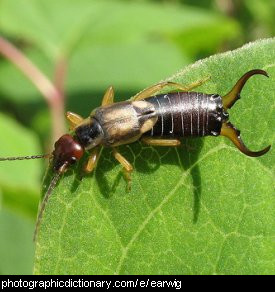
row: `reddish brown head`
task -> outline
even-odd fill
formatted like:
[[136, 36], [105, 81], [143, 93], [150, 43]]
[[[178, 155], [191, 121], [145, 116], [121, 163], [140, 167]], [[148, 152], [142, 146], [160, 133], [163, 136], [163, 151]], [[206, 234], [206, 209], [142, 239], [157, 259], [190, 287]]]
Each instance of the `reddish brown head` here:
[[[50, 196], [51, 196], [52, 192], [56, 185], [60, 177], [68, 168], [68, 167], [76, 162], [82, 157], [84, 153], [84, 149], [81, 145], [76, 138], [68, 134], [65, 134], [58, 139], [54, 146], [54, 150], [52, 154], [53, 158], [53, 166], [55, 173], [44, 196], [37, 219], [34, 235], [34, 242], [42, 219], [44, 210]], [[20, 160], [29, 159], [46, 158], [52, 155], [49, 154], [45, 154], [41, 155], [26, 156], [12, 157], [8, 157], [0, 158], [0, 161], [11, 160]]]
[[68, 134], [61, 136], [56, 142], [54, 146], [55, 146], [53, 153], [53, 164], [54, 170], [61, 173], [65, 172], [68, 167], [76, 162], [82, 157], [84, 153], [84, 149], [83, 148], [80, 144], [75, 138]]

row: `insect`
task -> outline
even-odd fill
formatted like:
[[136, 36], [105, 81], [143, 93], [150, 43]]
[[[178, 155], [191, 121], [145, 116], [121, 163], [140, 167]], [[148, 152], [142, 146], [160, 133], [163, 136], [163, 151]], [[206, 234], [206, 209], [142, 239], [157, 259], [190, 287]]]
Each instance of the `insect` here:
[[[56, 141], [52, 154], [32, 156], [0, 158], [0, 160], [15, 160], [51, 157], [54, 174], [47, 191], [42, 201], [36, 224], [35, 236], [48, 200], [61, 175], [72, 165], [81, 159], [86, 151], [90, 153], [84, 168], [85, 172], [89, 173], [93, 171], [98, 161], [101, 147], [110, 147], [116, 160], [122, 165], [125, 177], [130, 185], [133, 167], [120, 153], [117, 147], [124, 144], [129, 144], [139, 140], [149, 145], [156, 146], [179, 146], [181, 137], [201, 137], [209, 135], [214, 136], [222, 135], [230, 139], [241, 152], [248, 156], [257, 157], [265, 154], [270, 149], [270, 145], [262, 150], [254, 152], [247, 148], [240, 137], [240, 132], [229, 121], [229, 115], [227, 110], [231, 108], [240, 97], [240, 93], [247, 80], [253, 75], [260, 74], [268, 77], [266, 71], [255, 69], [244, 74], [237, 82], [230, 92], [222, 97], [217, 94], [207, 94], [189, 91], [202, 84], [205, 80], [198, 81], [186, 87], [174, 82], [163, 82], [152, 86], [140, 92], [130, 100], [114, 103], [114, 92], [112, 87], [108, 88], [104, 95], [101, 106], [92, 111], [89, 117], [85, 119], [75, 113], [67, 112], [67, 119], [70, 125], [70, 133], [62, 136]], [[172, 87], [177, 91], [164, 94], [154, 95], [165, 87]]]

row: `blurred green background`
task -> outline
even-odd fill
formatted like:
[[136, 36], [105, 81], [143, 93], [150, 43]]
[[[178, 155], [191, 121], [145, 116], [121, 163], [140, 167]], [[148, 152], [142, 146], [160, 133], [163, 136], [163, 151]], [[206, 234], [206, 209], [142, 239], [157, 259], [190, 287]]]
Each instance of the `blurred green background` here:
[[[110, 85], [114, 86], [117, 100], [127, 99], [140, 90], [165, 78], [199, 59], [221, 52], [234, 49], [256, 39], [274, 36], [275, 30], [274, 20], [275, 4], [274, 0], [215, 0], [168, 0], [164, 1], [142, 0], [114, 0], [110, 1], [80, 0], [0, 0], [0, 36], [13, 44], [22, 52], [63, 92], [65, 97], [61, 104], [62, 110], [71, 110], [86, 117], [94, 107], [99, 105], [105, 89]], [[41, 183], [47, 162], [34, 161], [1, 162], [0, 171], [0, 274], [32, 274], [34, 248], [32, 237], [40, 193]], [[55, 135], [64, 130], [63, 119], [59, 122], [52, 119], [48, 104], [32, 83], [11, 62], [1, 55], [1, 42], [0, 45], [0, 129], [1, 133], [0, 156], [29, 155], [50, 152]]]

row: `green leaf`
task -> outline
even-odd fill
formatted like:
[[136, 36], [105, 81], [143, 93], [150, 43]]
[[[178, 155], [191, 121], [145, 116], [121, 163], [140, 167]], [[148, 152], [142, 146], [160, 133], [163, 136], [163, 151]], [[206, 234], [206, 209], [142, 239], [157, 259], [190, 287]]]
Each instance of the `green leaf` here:
[[255, 23], [257, 23], [257, 24], [254, 28], [254, 30], [258, 31], [262, 30], [262, 34], [267, 35], [274, 35], [275, 31], [274, 22], [274, 17], [275, 5], [274, 1], [270, 0], [264, 0], [260, 1], [252, 0], [245, 0], [244, 3], [248, 10], [252, 16]]
[[[31, 161], [0, 161], [0, 260], [0, 274], [32, 274], [34, 255], [34, 245], [32, 241], [32, 237], [34, 230], [34, 222], [36, 217], [39, 194], [41, 174], [41, 161], [35, 160]], [[37, 139], [32, 132], [21, 126], [10, 117], [0, 113], [0, 130], [2, 137], [0, 145], [0, 157], [32, 155], [41, 153]]]
[[6, 208], [0, 209], [0, 259], [1, 257], [0, 266], [0, 275], [28, 274], [32, 274], [33, 263], [34, 249], [34, 245], [32, 241], [33, 227], [33, 221], [32, 221], [12, 212]]
[[[39, 196], [41, 172], [41, 161], [35, 160], [30, 161], [1, 161], [0, 174], [0, 188], [2, 192], [2, 197], [3, 205], [25, 214], [30, 217], [35, 218]], [[0, 157], [22, 156], [40, 154], [41, 152], [37, 139], [30, 131], [24, 128], [6, 115], [0, 114], [0, 130], [2, 137], [0, 145]]]
[[[88, 91], [87, 95], [91, 96], [91, 91], [102, 91], [111, 84], [116, 88], [127, 91], [145, 87], [149, 84], [158, 81], [164, 74], [171, 74], [192, 61], [198, 52], [209, 50], [213, 52], [226, 40], [232, 40], [238, 36], [240, 30], [236, 22], [222, 15], [209, 11], [183, 5], [129, 1], [61, 0], [2, 0], [0, 4], [0, 31], [13, 39], [17, 40], [26, 55], [51, 79], [54, 74], [54, 67], [58, 58], [63, 57], [68, 61], [68, 78], [66, 82], [66, 91], [69, 96], [83, 94], [83, 91]], [[37, 101], [40, 94], [13, 65], [2, 61], [0, 68], [0, 93], [7, 99], [11, 99], [18, 103]], [[194, 40], [198, 40], [199, 46]]]
[[[180, 148], [154, 148], [135, 143], [120, 148], [121, 153], [136, 167], [132, 177], [132, 192], [125, 192], [126, 183], [122, 176], [121, 167], [113, 158], [109, 149], [104, 149], [95, 172], [81, 179], [81, 164], [66, 173], [55, 189], [46, 207], [37, 241], [34, 273], [39, 274], [215, 274], [275, 274], [274, 242], [275, 236], [274, 155], [274, 146], [266, 156], [258, 158], [250, 158], [243, 155], [225, 138], [206, 137], [202, 139], [185, 139]], [[250, 69], [259, 68], [266, 70], [270, 76], [269, 80], [263, 76], [254, 76], [246, 85], [242, 93], [242, 97], [230, 111], [231, 121], [241, 130], [244, 141], [253, 150], [261, 149], [269, 144], [274, 144], [274, 123], [275, 39], [268, 39], [246, 45], [240, 49], [208, 58], [184, 69], [169, 79], [187, 84], [210, 75], [211, 79], [197, 90], [207, 93], [226, 94], [236, 82], [240, 76]]]
[[[153, 42], [159, 38], [163, 38], [172, 32], [177, 33], [199, 28], [203, 25], [205, 33], [211, 29], [213, 33], [223, 27], [231, 26], [231, 34], [237, 33], [239, 29], [235, 22], [221, 15], [203, 9], [170, 3], [165, 5], [161, 3], [139, 2], [132, 1], [128, 2], [115, 0], [109, 1], [104, 0], [100, 1], [92, 0], [73, 0], [69, 2], [65, 0], [56, 1], [52, 0], [1, 0], [0, 25], [3, 31], [14, 36], [22, 36], [34, 43], [50, 57], [57, 56], [61, 53], [67, 52], [68, 53], [82, 42], [95, 45], [106, 45], [116, 43], [135, 43], [143, 39]], [[228, 34], [220, 35], [220, 41], [228, 39]]]

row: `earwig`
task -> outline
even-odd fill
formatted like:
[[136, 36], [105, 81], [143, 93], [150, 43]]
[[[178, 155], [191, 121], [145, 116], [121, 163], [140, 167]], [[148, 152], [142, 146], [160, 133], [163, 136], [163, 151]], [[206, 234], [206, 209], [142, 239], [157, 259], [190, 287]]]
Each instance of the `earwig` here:
[[[116, 160], [122, 165], [129, 187], [131, 180], [132, 165], [119, 153], [117, 147], [124, 144], [129, 144], [140, 140], [148, 145], [155, 146], [180, 146], [180, 138], [211, 136], [224, 136], [230, 139], [239, 150], [247, 156], [256, 157], [262, 156], [270, 150], [270, 145], [259, 151], [252, 151], [247, 148], [240, 137], [240, 131], [236, 129], [234, 125], [229, 122], [229, 115], [227, 110], [231, 108], [240, 97], [240, 93], [247, 80], [253, 75], [258, 74], [268, 77], [266, 71], [255, 69], [244, 74], [237, 82], [230, 92], [223, 97], [217, 94], [207, 94], [198, 92], [189, 91], [205, 82], [208, 78], [196, 82], [186, 87], [178, 83], [172, 82], [161, 82], [140, 92], [130, 100], [114, 103], [114, 92], [112, 87], [108, 88], [103, 98], [101, 106], [92, 111], [89, 117], [85, 119], [75, 113], [67, 112], [67, 120], [69, 121], [71, 133], [61, 136], [55, 144], [52, 154], [32, 156], [0, 158], [0, 161], [7, 160], [19, 160], [51, 157], [54, 175], [43, 199], [38, 216], [34, 236], [35, 240], [40, 225], [46, 204], [59, 179], [69, 167], [81, 159], [86, 151], [89, 152], [89, 157], [83, 171], [89, 173], [93, 171], [98, 161], [101, 147], [110, 147]], [[176, 92], [154, 95], [165, 87], [174, 87]]]

